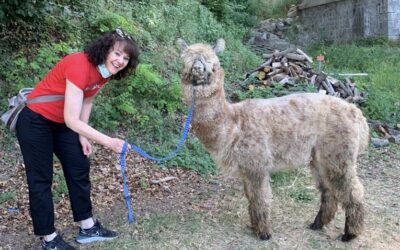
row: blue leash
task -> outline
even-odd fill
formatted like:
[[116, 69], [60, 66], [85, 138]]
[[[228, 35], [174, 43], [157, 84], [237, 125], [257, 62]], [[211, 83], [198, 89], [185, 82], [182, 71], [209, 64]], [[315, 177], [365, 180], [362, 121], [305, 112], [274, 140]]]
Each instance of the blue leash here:
[[126, 204], [128, 212], [128, 223], [130, 224], [134, 222], [134, 219], [131, 207], [131, 199], [128, 188], [126, 180], [125, 169], [125, 155], [127, 152], [128, 148], [128, 144], [126, 141], [123, 146], [122, 150], [120, 154], [120, 158], [121, 172], [123, 181], [123, 185], [124, 197]]
[[[184, 129], [181, 138], [174, 151], [173, 151], [165, 157], [158, 158], [152, 156], [143, 150], [138, 146], [134, 144], [131, 144], [131, 148], [139, 154], [148, 159], [159, 162], [169, 160], [176, 156], [178, 152], [183, 145], [188, 133], [190, 124], [192, 118], [195, 105], [195, 90], [193, 93], [193, 99], [191, 107], [190, 107], [188, 115], [186, 119]], [[130, 196], [126, 180], [125, 169], [126, 162], [125, 161], [125, 156], [128, 150], [128, 145], [129, 145], [127, 141], [125, 141], [120, 156], [121, 173], [123, 181], [123, 185], [124, 197], [126, 205], [128, 212], [128, 223], [130, 224], [134, 222], [134, 218], [131, 207], [131, 196]]]

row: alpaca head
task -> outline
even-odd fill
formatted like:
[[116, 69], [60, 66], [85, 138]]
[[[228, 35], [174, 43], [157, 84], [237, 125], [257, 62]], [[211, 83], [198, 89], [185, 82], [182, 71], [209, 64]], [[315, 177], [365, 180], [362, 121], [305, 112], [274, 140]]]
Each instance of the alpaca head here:
[[195, 44], [188, 46], [184, 40], [180, 39], [177, 42], [181, 50], [181, 57], [183, 62], [182, 75], [182, 83], [185, 99], [189, 98], [194, 89], [198, 90], [196, 96], [205, 97], [212, 95], [223, 85], [223, 71], [216, 53], [223, 52], [225, 45], [225, 41], [222, 39], [218, 39], [215, 45], [211, 46], [207, 44]]

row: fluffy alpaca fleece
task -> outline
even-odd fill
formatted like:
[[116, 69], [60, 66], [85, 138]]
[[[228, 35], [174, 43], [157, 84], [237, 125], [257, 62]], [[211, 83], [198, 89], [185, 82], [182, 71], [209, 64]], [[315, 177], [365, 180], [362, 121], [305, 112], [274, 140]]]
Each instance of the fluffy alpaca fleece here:
[[226, 43], [220, 38], [213, 47], [206, 44], [196, 44], [188, 46], [181, 38], [178, 42], [182, 50], [181, 57], [183, 61], [182, 75], [183, 101], [190, 106], [194, 92], [196, 104], [192, 122], [192, 129], [216, 162], [222, 172], [228, 173], [237, 172], [243, 181], [245, 194], [249, 202], [249, 214], [252, 227], [260, 239], [267, 240], [271, 235], [271, 198], [270, 173], [278, 170], [309, 165], [321, 194], [320, 210], [310, 228], [314, 230], [320, 229], [332, 220], [340, 202], [346, 213], [343, 241], [348, 241], [360, 234], [363, 228], [364, 213], [363, 198], [363, 187], [356, 173], [357, 156], [367, 147], [369, 138], [369, 129], [365, 118], [360, 110], [355, 106], [335, 97], [312, 93], [294, 94], [278, 98], [264, 99], [250, 99], [233, 104], [226, 101], [224, 90], [224, 72], [216, 54], [224, 49]]

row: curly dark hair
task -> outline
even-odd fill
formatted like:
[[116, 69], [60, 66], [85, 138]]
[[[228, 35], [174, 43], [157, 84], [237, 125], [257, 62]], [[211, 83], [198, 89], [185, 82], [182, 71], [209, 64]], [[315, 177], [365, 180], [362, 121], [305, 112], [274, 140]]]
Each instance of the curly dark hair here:
[[110, 78], [119, 80], [124, 78], [134, 72], [136, 68], [139, 63], [139, 49], [136, 43], [132, 37], [124, 32], [119, 28], [111, 32], [108, 32], [103, 35], [87, 45], [84, 51], [88, 56], [90, 62], [96, 66], [104, 63], [111, 49], [116, 42], [120, 42], [124, 44], [124, 52], [128, 54], [130, 59], [126, 67]]

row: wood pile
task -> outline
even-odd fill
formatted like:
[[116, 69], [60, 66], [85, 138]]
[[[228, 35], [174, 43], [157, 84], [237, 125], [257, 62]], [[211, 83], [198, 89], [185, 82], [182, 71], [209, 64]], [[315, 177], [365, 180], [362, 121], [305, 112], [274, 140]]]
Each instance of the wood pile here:
[[400, 124], [397, 124], [396, 128], [383, 123], [379, 121], [371, 120], [369, 120], [368, 123], [372, 131], [376, 132], [376, 135], [380, 136], [377, 138], [371, 138], [371, 143], [376, 147], [380, 147], [388, 145], [390, 143], [392, 143], [400, 145]]
[[289, 87], [301, 83], [306, 83], [314, 85], [320, 94], [326, 94], [344, 99], [349, 102], [359, 104], [364, 101], [363, 98], [363, 94], [356, 88], [355, 83], [348, 77], [352, 74], [341, 74], [347, 76], [344, 81], [339, 80], [323, 72], [316, 73], [312, 68], [313, 59], [300, 49], [296, 48], [290, 48], [283, 51], [278, 51], [268, 54], [262, 54], [265, 61], [257, 68], [252, 71], [247, 73], [245, 78], [253, 77], [259, 80], [260, 84], [267, 86], [272, 86], [279, 84]]

